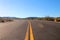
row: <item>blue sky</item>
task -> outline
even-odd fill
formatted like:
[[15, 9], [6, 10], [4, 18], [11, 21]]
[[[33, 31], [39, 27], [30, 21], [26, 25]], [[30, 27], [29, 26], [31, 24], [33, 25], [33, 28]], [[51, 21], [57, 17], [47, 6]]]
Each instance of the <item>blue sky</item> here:
[[0, 16], [5, 17], [3, 16], [7, 17], [5, 16], [14, 17], [18, 17], [22, 18], [29, 17], [41, 17], [48, 16], [55, 17], [59, 17], [60, 15], [60, 0], [0, 0]]

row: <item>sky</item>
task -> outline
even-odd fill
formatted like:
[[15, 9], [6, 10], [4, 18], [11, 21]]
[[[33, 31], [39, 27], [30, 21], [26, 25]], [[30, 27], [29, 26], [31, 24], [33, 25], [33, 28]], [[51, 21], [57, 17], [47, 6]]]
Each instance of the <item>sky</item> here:
[[43, 17], [48, 16], [55, 17], [59, 17], [60, 15], [60, 0], [0, 0], [0, 16], [3, 17], [18, 17], [22, 18], [29, 17]]

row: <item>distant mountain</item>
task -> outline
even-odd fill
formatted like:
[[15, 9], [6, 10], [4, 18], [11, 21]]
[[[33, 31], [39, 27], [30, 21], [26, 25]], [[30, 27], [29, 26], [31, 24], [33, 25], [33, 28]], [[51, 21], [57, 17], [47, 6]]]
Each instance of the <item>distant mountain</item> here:
[[39, 17], [26, 17], [29, 18], [41, 18]]

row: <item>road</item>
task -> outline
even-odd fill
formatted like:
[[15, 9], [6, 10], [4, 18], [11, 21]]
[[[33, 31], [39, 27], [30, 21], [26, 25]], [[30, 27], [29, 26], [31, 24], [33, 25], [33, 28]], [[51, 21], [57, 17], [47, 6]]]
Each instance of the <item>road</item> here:
[[58, 23], [50, 21], [36, 20], [15, 20], [12, 22], [0, 23], [0, 40], [60, 40], [60, 23]]
[[27, 21], [23, 20], [16, 20], [13, 22], [1, 23], [0, 24], [0, 40], [24, 40], [26, 31], [27, 29]]
[[33, 32], [34, 34], [35, 40], [60, 40], [60, 23], [57, 23], [49, 21], [40, 21], [36, 20], [34, 21], [35, 20], [31, 21], [32, 25]]

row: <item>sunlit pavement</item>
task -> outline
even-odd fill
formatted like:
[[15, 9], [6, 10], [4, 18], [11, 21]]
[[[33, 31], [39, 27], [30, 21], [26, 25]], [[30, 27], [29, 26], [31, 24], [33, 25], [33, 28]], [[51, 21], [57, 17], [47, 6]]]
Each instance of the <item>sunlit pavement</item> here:
[[17, 20], [13, 22], [1, 23], [0, 24], [0, 40], [24, 40], [25, 36], [25, 34], [27, 27], [27, 21], [23, 20]]
[[60, 40], [60, 23], [51, 22], [49, 21], [35, 20], [16, 20], [12, 22], [2, 23], [0, 23], [0, 40]]

